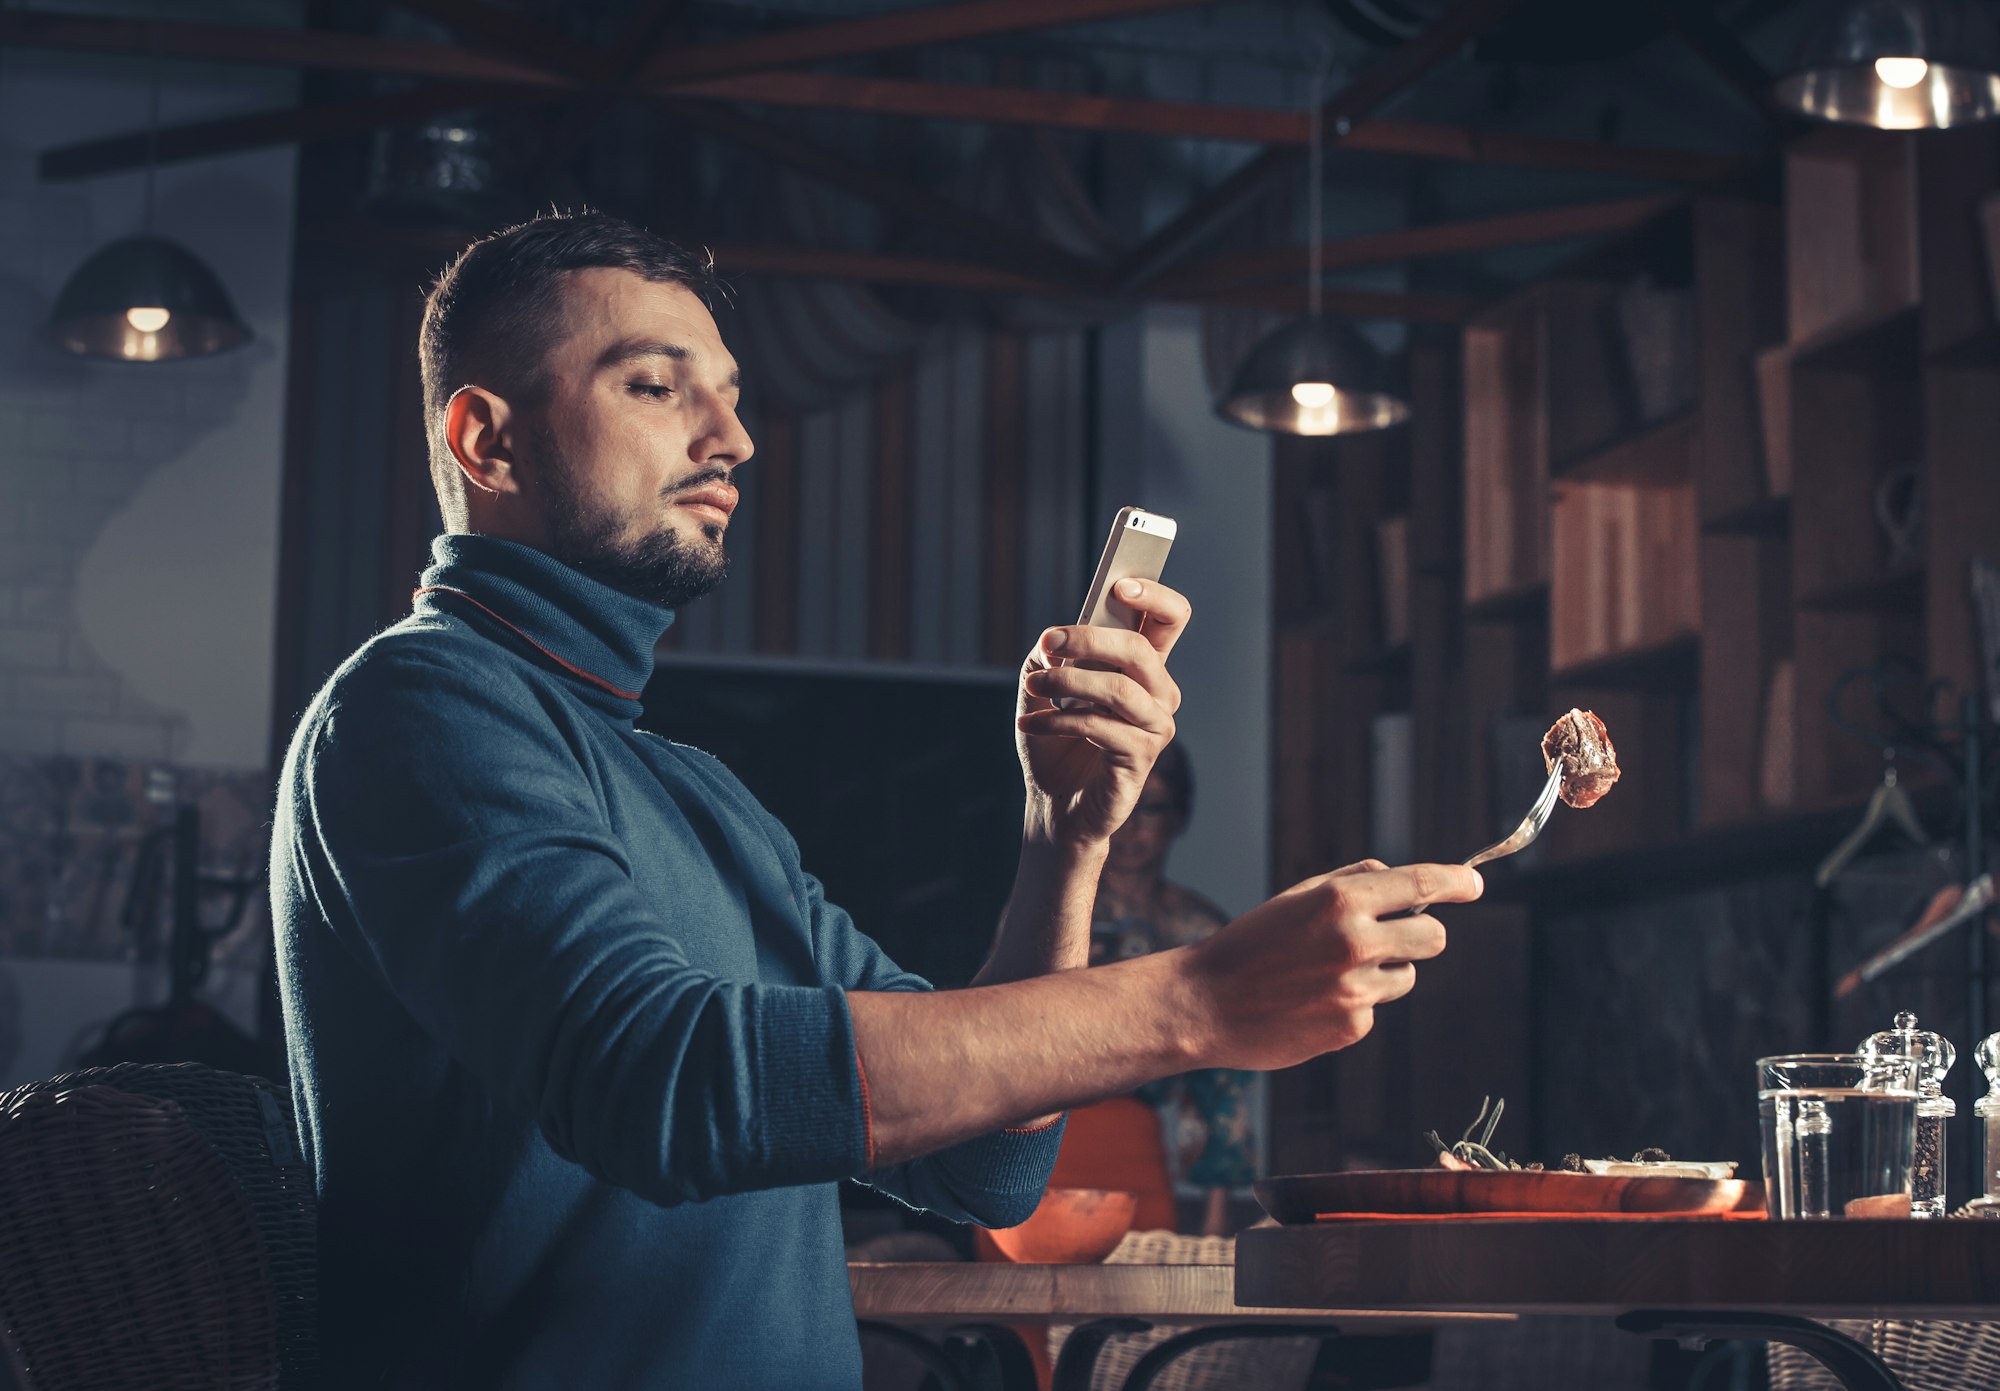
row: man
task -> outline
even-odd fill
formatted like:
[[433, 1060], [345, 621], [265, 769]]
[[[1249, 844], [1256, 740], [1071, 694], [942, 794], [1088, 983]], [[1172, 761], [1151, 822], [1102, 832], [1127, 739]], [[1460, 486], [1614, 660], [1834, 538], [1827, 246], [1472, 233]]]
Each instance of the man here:
[[1445, 941], [1439, 923], [1404, 909], [1477, 896], [1477, 875], [1457, 868], [1363, 869], [1298, 885], [1197, 946], [1084, 971], [1096, 871], [1172, 730], [1178, 694], [1163, 664], [1189, 615], [1181, 596], [1152, 583], [1126, 599], [1147, 616], [1147, 632], [1052, 628], [1024, 664], [1016, 732], [1028, 791], [1019, 874], [976, 988], [940, 994], [898, 969], [821, 894], [787, 834], [713, 758], [632, 728], [655, 643], [679, 606], [720, 582], [737, 473], [753, 449], [736, 415], [737, 372], [705, 304], [709, 268], [631, 225], [589, 214], [541, 219], [471, 246], [433, 288], [420, 341], [433, 476], [446, 526], [408, 618], [371, 640], [332, 677], [303, 716], [285, 765], [274, 832], [272, 890], [296, 1102], [320, 1197], [323, 1355], [337, 1387], [856, 1387], [859, 1373], [833, 1184], [854, 1177], [957, 1219], [1008, 1225], [1031, 1212], [1059, 1142], [1063, 1107], [1197, 1066], [1279, 1067], [1355, 1041]]

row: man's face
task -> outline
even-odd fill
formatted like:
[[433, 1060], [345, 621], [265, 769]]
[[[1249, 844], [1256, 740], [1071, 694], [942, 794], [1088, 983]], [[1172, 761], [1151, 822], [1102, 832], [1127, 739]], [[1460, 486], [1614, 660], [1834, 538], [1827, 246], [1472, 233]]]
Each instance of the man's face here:
[[528, 409], [525, 490], [543, 521], [543, 549], [614, 588], [664, 606], [678, 606], [713, 589], [726, 574], [724, 536], [738, 497], [731, 475], [754, 449], [737, 416], [738, 371], [707, 308], [690, 289], [621, 270], [592, 268], [566, 276], [561, 334], [544, 359], [545, 397]]

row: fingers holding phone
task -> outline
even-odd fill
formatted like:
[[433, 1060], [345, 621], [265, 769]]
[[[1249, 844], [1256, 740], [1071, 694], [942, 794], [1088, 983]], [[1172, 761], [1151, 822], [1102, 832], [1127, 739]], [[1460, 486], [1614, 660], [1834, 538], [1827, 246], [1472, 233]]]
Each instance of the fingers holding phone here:
[[1066, 840], [1104, 839], [1126, 819], [1160, 750], [1171, 740], [1182, 693], [1166, 671], [1166, 657], [1185, 630], [1190, 610], [1187, 600], [1158, 581], [1176, 528], [1173, 520], [1126, 507], [1114, 523], [1076, 625], [1049, 629], [1024, 663], [1017, 714], [1017, 736], [1033, 809]]

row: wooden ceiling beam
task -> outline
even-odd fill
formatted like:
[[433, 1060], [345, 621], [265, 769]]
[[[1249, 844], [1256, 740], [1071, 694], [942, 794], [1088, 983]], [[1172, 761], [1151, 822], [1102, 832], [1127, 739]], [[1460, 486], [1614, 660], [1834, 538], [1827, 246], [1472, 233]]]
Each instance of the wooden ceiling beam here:
[[409, 91], [346, 102], [295, 105], [161, 128], [156, 134], [140, 131], [45, 149], [38, 156], [38, 176], [47, 181], [78, 179], [144, 167], [151, 160], [166, 164], [354, 134], [466, 108], [541, 102], [558, 99], [545, 89], [473, 84], [436, 84]]
[[903, 218], [934, 228], [1018, 267], [1032, 266], [1078, 288], [1101, 281], [1105, 267], [1031, 236], [1011, 231], [990, 217], [930, 193], [878, 169], [808, 142], [791, 130], [757, 121], [725, 105], [662, 99], [661, 104], [703, 129]]
[[1743, 174], [1750, 161], [1728, 154], [1522, 134], [1450, 125], [1370, 119], [1328, 146], [1380, 154], [1601, 175], [1670, 183], [1704, 184]]
[[[1541, 209], [1357, 235], [1324, 242], [1319, 250], [1322, 268], [1328, 271], [1525, 245], [1631, 229], [1683, 202], [1681, 195], [1663, 194]], [[1159, 281], [1163, 289], [1182, 291], [1216, 289], [1276, 279], [1300, 280], [1310, 269], [1310, 249], [1303, 243], [1221, 255], [1189, 265]]]
[[696, 45], [660, 55], [647, 68], [643, 81], [654, 85], [816, 63], [832, 59], [968, 40], [994, 35], [1191, 8], [1208, 0], [957, 0], [953, 3], [923, 5], [874, 15], [792, 27], [776, 32]]
[[[1002, 267], [964, 261], [836, 250], [779, 244], [724, 242], [709, 245], [723, 279], [743, 275], [848, 281], [882, 285], [917, 286], [1071, 301], [1092, 297], [1065, 283]], [[376, 253], [451, 256], [462, 250], [475, 234], [461, 229], [388, 227], [375, 223], [355, 221], [307, 226], [302, 233], [309, 242]], [[1459, 296], [1337, 289], [1325, 292], [1323, 311], [1349, 317], [1433, 323], [1459, 323], [1479, 307], [1479, 300]], [[1151, 297], [1167, 302], [1206, 305], [1224, 304], [1303, 313], [1306, 301], [1301, 287], [1269, 287], [1213, 293], [1159, 293]]]
[[[772, 72], [670, 85], [661, 90], [678, 97], [927, 118], [1016, 124], [1074, 130], [1304, 146], [1310, 140], [1310, 117], [1302, 111], [1117, 97], [1027, 88], [997, 87], [813, 73]], [[1343, 149], [1414, 157], [1577, 171], [1673, 182], [1707, 182], [1738, 172], [1742, 162], [1725, 155], [1532, 136], [1425, 123], [1368, 120], [1334, 143]]]
[[1701, 0], [1652, 0], [1652, 7], [1665, 19], [1671, 31], [1729, 86], [1773, 125], [1783, 125], [1783, 118], [1773, 98], [1774, 76], [1731, 30], [1720, 21], [1710, 5]]
[[[1323, 104], [1318, 114], [1323, 129], [1346, 138], [1353, 127], [1446, 60], [1516, 7], [1521, 0], [1458, 0], [1440, 19], [1376, 63]], [[1296, 170], [1301, 160], [1295, 146], [1268, 146], [1217, 187], [1197, 197], [1190, 207], [1125, 257], [1116, 274], [1120, 289], [1130, 293], [1158, 277], [1238, 212], [1277, 175]]]
[[796, 278], [845, 280], [887, 285], [920, 286], [1067, 300], [1077, 298], [1077, 289], [1063, 282], [978, 263], [918, 257], [787, 246], [723, 242], [710, 247], [725, 278], [738, 273]]
[[576, 86], [574, 78], [554, 70], [442, 44], [318, 30], [77, 16], [0, 7], [0, 45], [336, 71], [356, 71], [440, 79], [563, 88]]

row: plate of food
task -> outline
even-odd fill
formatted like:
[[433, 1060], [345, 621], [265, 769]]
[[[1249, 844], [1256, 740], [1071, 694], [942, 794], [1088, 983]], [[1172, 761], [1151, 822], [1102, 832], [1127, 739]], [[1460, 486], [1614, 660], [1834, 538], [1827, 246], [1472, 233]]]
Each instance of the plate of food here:
[[1480, 1115], [1457, 1143], [1446, 1144], [1433, 1130], [1427, 1137], [1438, 1151], [1438, 1162], [1429, 1168], [1340, 1172], [1272, 1177], [1255, 1184], [1254, 1191], [1265, 1211], [1280, 1224], [1297, 1225], [1330, 1218], [1487, 1215], [1716, 1217], [1762, 1214], [1761, 1184], [1734, 1178], [1735, 1162], [1676, 1161], [1658, 1150], [1642, 1150], [1630, 1160], [1588, 1160], [1569, 1154], [1557, 1168], [1517, 1164], [1489, 1146], [1505, 1104], [1482, 1102]]

